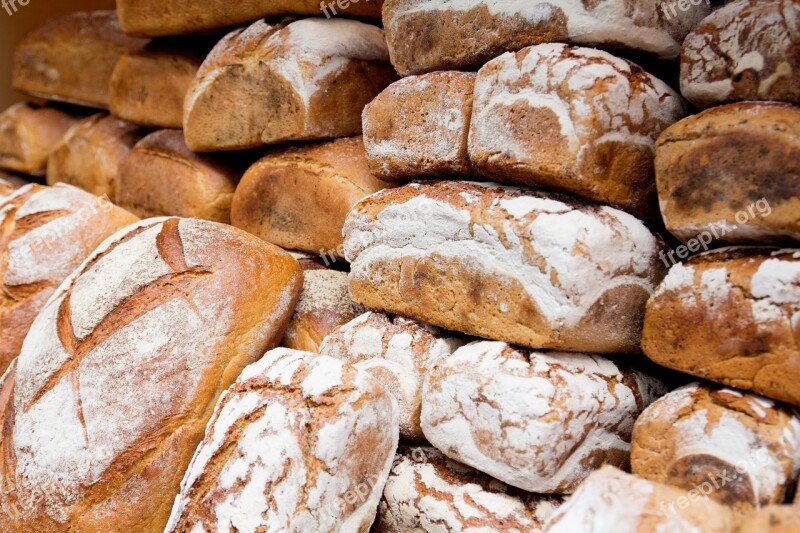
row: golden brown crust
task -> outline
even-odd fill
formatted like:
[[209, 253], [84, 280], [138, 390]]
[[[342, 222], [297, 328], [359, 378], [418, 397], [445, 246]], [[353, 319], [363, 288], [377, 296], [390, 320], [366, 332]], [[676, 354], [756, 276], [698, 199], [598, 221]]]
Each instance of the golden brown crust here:
[[47, 165], [47, 160], [51, 152], [64, 135], [80, 118], [50, 107], [42, 107], [27, 103], [18, 103], [5, 110], [0, 116], [0, 168], [32, 175], [43, 176]]

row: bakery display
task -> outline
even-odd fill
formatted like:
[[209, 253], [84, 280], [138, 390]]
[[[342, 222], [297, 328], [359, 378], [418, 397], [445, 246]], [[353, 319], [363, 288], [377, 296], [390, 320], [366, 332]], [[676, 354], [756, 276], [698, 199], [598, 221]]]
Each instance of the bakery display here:
[[50, 153], [64, 135], [81, 118], [51, 107], [42, 107], [27, 103], [17, 103], [0, 113], [0, 169], [38, 176], [44, 175]]

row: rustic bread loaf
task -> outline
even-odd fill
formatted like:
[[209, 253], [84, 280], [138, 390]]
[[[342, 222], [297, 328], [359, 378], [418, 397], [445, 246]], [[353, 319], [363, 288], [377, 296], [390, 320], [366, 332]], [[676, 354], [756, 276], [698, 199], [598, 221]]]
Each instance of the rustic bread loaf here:
[[184, 477], [166, 531], [171, 532], [224, 531], [278, 531], [295, 532], [350, 531], [367, 532], [371, 526], [398, 444], [397, 406], [390, 394], [366, 373], [332, 358], [278, 348], [246, 369], [218, 403], [205, 435]]
[[12, 80], [15, 89], [38, 97], [106, 109], [109, 102], [109, 81], [114, 68], [122, 53], [140, 48], [146, 44], [146, 40], [126, 36], [121, 32], [115, 11], [92, 11], [74, 13], [49, 20], [40, 27], [27, 34], [14, 50]]
[[643, 409], [667, 390], [659, 381], [638, 371], [625, 369], [600, 356], [521, 350], [502, 342], [481, 341], [469, 344], [455, 351], [451, 356], [438, 359], [428, 371], [423, 384], [421, 426], [425, 436], [432, 445], [451, 458], [480, 470], [508, 484], [531, 492], [569, 494], [591, 473], [605, 463], [625, 468], [629, 460], [630, 440], [634, 422]]
[[743, 102], [710, 109], [677, 123], [664, 131], [658, 141], [656, 152], [656, 176], [662, 215], [669, 231], [685, 242], [703, 236], [706, 247], [711, 240], [718, 243], [760, 243], [785, 240], [800, 240], [800, 109], [788, 104], [768, 102]]
[[3, 286], [0, 296], [0, 372], [4, 371], [19, 352], [34, 319], [58, 286], [107, 237], [137, 220], [135, 216], [115, 206], [108, 201], [64, 184], [49, 188], [31, 184], [18, 189], [0, 203], [0, 254], [3, 258], [0, 271]]
[[565, 191], [598, 203], [615, 205], [643, 218], [655, 206], [654, 154], [655, 141], [664, 129], [685, 115], [683, 100], [667, 85], [632, 63], [602, 51], [556, 44], [544, 44], [501, 56], [485, 65], [478, 74], [469, 137], [469, 152], [473, 163], [480, 172], [496, 181]]
[[469, 157], [467, 142], [472, 111], [475, 74], [462, 72], [438, 72], [429, 74], [404, 78], [392, 84], [367, 105], [362, 116], [364, 139], [370, 171], [379, 178], [390, 181], [409, 181], [416, 178], [427, 178], [439, 176], [470, 175], [473, 170]]
[[361, 114], [365, 105], [397, 78], [389, 63], [383, 31], [374, 26], [351, 20], [314, 18], [274, 23], [259, 21], [249, 27], [233, 31], [217, 44], [202, 65], [186, 98], [183, 119], [188, 146], [196, 151], [213, 151], [243, 149], [293, 140], [325, 139], [361, 134]]
[[747, 390], [778, 400], [800, 405], [800, 348], [798, 344], [798, 318], [800, 311], [800, 250], [773, 250], [754, 248], [732, 248], [703, 254], [673, 267], [648, 304], [641, 348], [657, 364], [702, 378]]
[[353, 205], [366, 196], [382, 189], [387, 185], [370, 174], [367, 163], [363, 141], [359, 136], [315, 144], [282, 148], [272, 151], [247, 170], [238, 186], [232, 203], [231, 220], [234, 225], [284, 248], [342, 258], [342, 229], [347, 214]]
[[425, 438], [420, 427], [420, 414], [422, 402], [422, 382], [431, 365], [439, 358], [449, 356], [457, 348], [466, 343], [437, 328], [398, 317], [391, 317], [381, 313], [368, 312], [330, 333], [323, 341], [319, 350], [321, 354], [337, 358], [369, 373], [389, 390], [397, 400], [400, 411], [400, 434], [403, 439], [422, 442]]
[[19, 103], [11, 106], [0, 114], [0, 169], [8, 170], [38, 176], [44, 175], [49, 154], [69, 128], [79, 121], [79, 118], [51, 107], [42, 107], [28, 103]]
[[144, 221], [110, 237], [60, 287], [36, 319], [22, 349], [4, 409], [0, 506], [0, 529], [35, 531], [163, 531], [182, 476], [204, 431], [218, 397], [234, 381], [241, 370], [279, 342], [303, 282], [300, 267], [288, 254], [235, 228], [201, 220], [169, 218]]
[[0, 202], [4, 201], [10, 195], [23, 186], [28, 184], [27, 181], [15, 175], [7, 173], [1, 170], [0, 171]]
[[118, 171], [123, 159], [128, 156], [132, 148], [144, 135], [144, 131], [137, 126], [106, 114], [96, 114], [73, 126], [64, 136], [51, 152], [47, 166], [47, 184], [52, 185], [61, 182], [73, 185], [99, 196], [106, 196], [115, 202]]
[[117, 204], [144, 218], [166, 215], [199, 218], [226, 223], [230, 223], [230, 210], [234, 192], [243, 171], [238, 164], [225, 158], [193, 153], [186, 145], [181, 130], [161, 130], [150, 134], [137, 143], [120, 165], [117, 186]]
[[344, 228], [346, 258], [352, 263], [350, 290], [354, 300], [370, 308], [400, 315], [451, 330], [529, 347], [600, 353], [638, 353], [644, 307], [651, 292], [663, 277], [664, 265], [657, 259], [660, 243], [638, 219], [615, 209], [585, 204], [560, 195], [491, 184], [444, 182], [418, 183], [379, 192], [359, 202], [350, 213]]
[[800, 103], [800, 7], [795, 0], [737, 0], [716, 11], [695, 28], [684, 41], [681, 57], [681, 91], [687, 99], [699, 107], [705, 108], [723, 103], [744, 100], [779, 100]]
[[530, 494], [507, 486], [490, 477], [467, 466], [451, 460], [432, 447], [400, 447], [385, 487], [374, 532], [378, 533], [458, 531], [516, 532], [541, 533], [545, 523], [562, 502], [559, 497]]
[[746, 517], [737, 531], [737, 533], [796, 533], [800, 532], [800, 512], [796, 506], [782, 505], [770, 505], [755, 511]]

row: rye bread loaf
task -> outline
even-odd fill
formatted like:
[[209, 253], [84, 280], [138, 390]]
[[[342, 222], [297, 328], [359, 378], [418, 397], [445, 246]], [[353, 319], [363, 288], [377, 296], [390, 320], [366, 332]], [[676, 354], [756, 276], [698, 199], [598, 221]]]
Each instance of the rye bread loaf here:
[[800, 5], [794, 0], [737, 0], [714, 12], [693, 30], [684, 41], [681, 57], [681, 93], [696, 106], [703, 108], [729, 102], [745, 100], [780, 100], [800, 104]]
[[203, 440], [185, 474], [166, 531], [171, 532], [209, 531], [366, 532], [371, 526], [398, 444], [397, 406], [391, 395], [369, 375], [335, 359], [281, 348], [268, 353], [258, 362], [246, 368], [218, 403]]
[[117, 178], [120, 164], [129, 154], [132, 148], [144, 135], [144, 131], [137, 126], [106, 114], [96, 114], [82, 121], [71, 128], [51, 152], [47, 166], [47, 184], [52, 185], [62, 182], [81, 188], [95, 195], [108, 197], [113, 202], [116, 198]]
[[662, 131], [685, 115], [685, 106], [680, 96], [667, 85], [632, 63], [602, 51], [556, 44], [544, 44], [500, 56], [484, 66], [478, 74], [469, 137], [469, 153], [477, 170], [494, 181], [561, 190], [592, 201], [625, 209], [640, 217], [647, 216], [655, 204], [654, 155], [655, 142]]
[[800, 406], [800, 348], [797, 338], [800, 313], [800, 250], [775, 250], [755, 248], [730, 248], [702, 254], [672, 268], [647, 306], [642, 345], [645, 354], [657, 364], [699, 377]]
[[185, 100], [183, 122], [188, 146], [196, 151], [214, 151], [244, 149], [293, 140], [311, 140], [350, 136], [361, 134], [361, 114], [365, 105], [397, 78], [389, 63], [383, 31], [374, 26], [352, 20], [312, 18], [271, 23], [261, 20], [246, 28], [234, 30], [218, 43], [203, 63]]
[[398, 317], [388, 316], [382, 313], [368, 312], [356, 318], [332, 332], [323, 341], [319, 350], [321, 354], [337, 358], [371, 374], [378, 382], [382, 383], [396, 399], [400, 410], [400, 434], [403, 439], [414, 441], [424, 441], [420, 420], [423, 378], [431, 366], [440, 358], [450, 356], [455, 349], [463, 345], [465, 341], [451, 336], [437, 328]]
[[370, 308], [400, 315], [451, 330], [529, 347], [598, 353], [638, 353], [644, 309], [648, 297], [663, 276], [664, 266], [657, 258], [660, 243], [638, 219], [616, 209], [585, 204], [568, 197], [512, 187], [456, 181], [413, 184], [377, 193], [359, 202], [349, 214], [344, 228], [346, 257], [351, 263], [350, 290], [354, 300]]
[[684, 242], [703, 236], [703, 242], [760, 244], [779, 241], [800, 240], [800, 109], [789, 104], [770, 102], [743, 102], [713, 108], [683, 120], [665, 130], [658, 141], [656, 151], [656, 178], [662, 215], [668, 230]]
[[590, 473], [605, 464], [626, 467], [629, 463], [630, 442], [634, 421], [647, 406], [667, 390], [661, 382], [636, 370], [624, 368], [600, 356], [552, 352], [548, 353], [518, 349], [502, 342], [481, 341], [469, 344], [455, 351], [451, 356], [438, 359], [428, 371], [423, 385], [421, 427], [429, 442], [449, 457], [486, 473], [508, 484], [531, 492], [571, 494]]
[[49, 20], [39, 27], [26, 35], [14, 50], [12, 80], [15, 89], [34, 96], [99, 108], [107, 108], [109, 101], [109, 81], [114, 67], [123, 53], [140, 48], [146, 44], [147, 40], [126, 36], [121, 32], [115, 11], [91, 11], [74, 13]]
[[0, 529], [35, 531], [163, 531], [182, 476], [200, 440], [217, 399], [245, 367], [279, 342], [301, 287], [302, 274], [296, 261], [282, 251], [235, 228], [201, 220], [171, 218], [145, 220], [110, 237], [60, 287], [36, 319], [19, 356], [4, 406], [0, 507]]

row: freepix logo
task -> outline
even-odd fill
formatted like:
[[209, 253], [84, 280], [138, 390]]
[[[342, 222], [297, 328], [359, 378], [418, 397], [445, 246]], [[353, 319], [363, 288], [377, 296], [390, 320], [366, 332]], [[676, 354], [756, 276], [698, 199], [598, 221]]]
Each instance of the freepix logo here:
[[10, 17], [18, 11], [18, 6], [26, 7], [30, 2], [30, 0], [0, 0], [0, 4]]
[[663, 10], [666, 20], [671, 20], [676, 17], [677, 17], [680, 12], [688, 12], [692, 7], [696, 7], [702, 4], [706, 4], [709, 7], [711, 3], [710, 0], [674, 0], [674, 1], [664, 6]]

